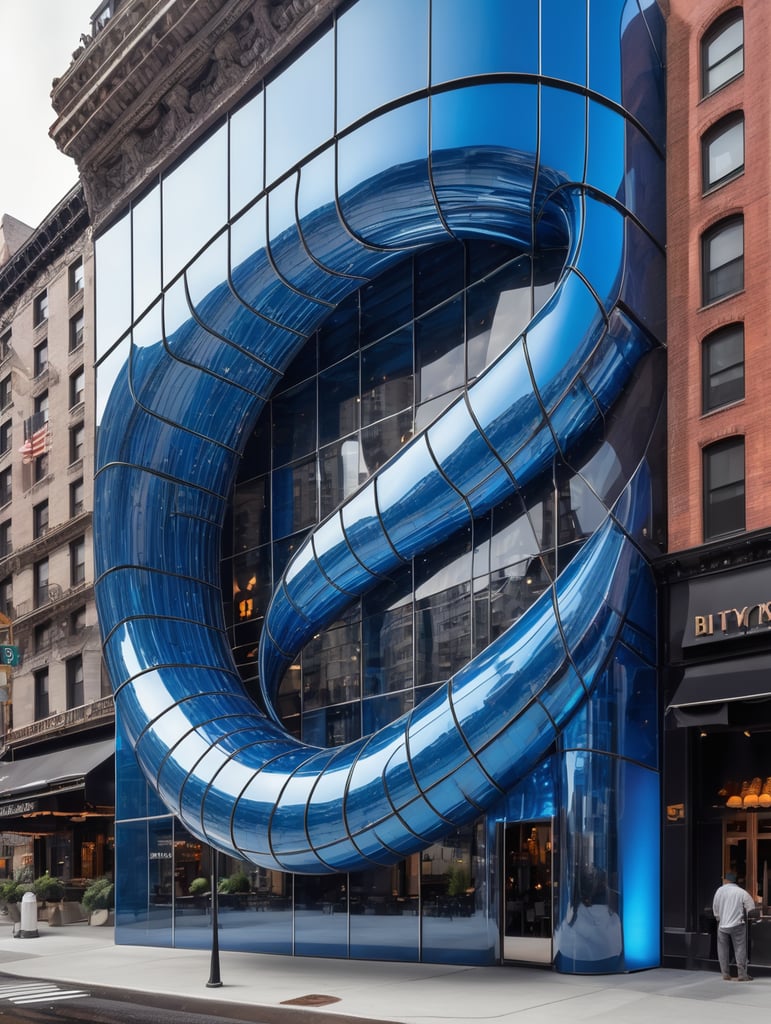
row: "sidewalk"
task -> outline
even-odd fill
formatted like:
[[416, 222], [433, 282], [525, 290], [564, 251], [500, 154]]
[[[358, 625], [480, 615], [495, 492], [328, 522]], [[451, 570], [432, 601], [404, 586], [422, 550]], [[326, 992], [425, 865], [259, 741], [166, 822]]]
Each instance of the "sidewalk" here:
[[207, 988], [212, 962], [209, 952], [114, 945], [113, 928], [77, 924], [53, 928], [41, 922], [37, 938], [13, 938], [11, 926], [0, 919], [0, 973], [49, 980], [94, 990], [112, 989], [145, 993], [149, 1004], [181, 1009], [193, 1000], [204, 1000], [244, 1019], [328, 1024], [359, 1019], [406, 1024], [478, 1024], [559, 1024], [592, 1021], [601, 1024], [660, 1024], [696, 1020], [701, 1024], [725, 1024], [726, 1019], [767, 1020], [771, 989], [771, 978], [759, 978], [751, 983], [723, 982], [719, 974], [660, 969], [619, 976], [571, 977], [540, 969], [513, 967], [470, 967], [297, 958], [259, 954], [221, 952], [219, 959], [222, 988]]

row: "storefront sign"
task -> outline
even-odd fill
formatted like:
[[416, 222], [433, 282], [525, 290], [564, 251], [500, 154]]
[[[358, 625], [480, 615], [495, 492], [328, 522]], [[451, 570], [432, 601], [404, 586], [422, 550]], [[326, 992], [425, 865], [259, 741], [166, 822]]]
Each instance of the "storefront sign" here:
[[771, 630], [771, 564], [764, 562], [730, 569], [675, 583], [670, 588], [670, 642], [672, 650], [693, 648], [750, 637], [767, 636]]
[[737, 631], [746, 632], [751, 629], [760, 627], [771, 628], [771, 601], [750, 605], [746, 605], [741, 608], [724, 609], [713, 613], [694, 615], [693, 632], [694, 637], [707, 636], [713, 636], [717, 629], [724, 634]]
[[5, 804], [0, 804], [0, 818], [20, 816], [37, 810], [37, 801], [28, 800]]

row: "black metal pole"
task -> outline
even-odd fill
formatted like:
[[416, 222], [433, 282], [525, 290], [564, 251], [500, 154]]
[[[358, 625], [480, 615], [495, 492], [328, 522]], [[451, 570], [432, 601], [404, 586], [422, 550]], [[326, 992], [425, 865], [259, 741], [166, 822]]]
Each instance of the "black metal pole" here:
[[211, 874], [211, 911], [212, 933], [210, 975], [205, 987], [219, 987], [223, 985], [220, 974], [218, 931], [218, 895], [217, 891], [218, 879], [218, 851], [212, 847]]

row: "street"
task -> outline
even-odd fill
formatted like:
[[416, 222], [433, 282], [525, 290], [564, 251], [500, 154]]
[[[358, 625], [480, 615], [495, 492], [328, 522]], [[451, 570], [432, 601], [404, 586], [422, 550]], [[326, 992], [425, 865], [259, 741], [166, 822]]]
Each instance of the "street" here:
[[[247, 1006], [213, 1002], [192, 998], [153, 996], [150, 1001], [146, 994], [129, 991], [118, 992], [94, 986], [83, 986], [23, 978], [0, 974], [0, 1024], [15, 1024], [19, 1022], [87, 1022], [91, 1024], [235, 1024], [246, 1021], [252, 1024], [334, 1024], [365, 1024], [366, 1019], [316, 1010], [310, 1013], [301, 1008], [288, 1006], [251, 1008]], [[222, 1013], [211, 1012], [221, 1007]]]

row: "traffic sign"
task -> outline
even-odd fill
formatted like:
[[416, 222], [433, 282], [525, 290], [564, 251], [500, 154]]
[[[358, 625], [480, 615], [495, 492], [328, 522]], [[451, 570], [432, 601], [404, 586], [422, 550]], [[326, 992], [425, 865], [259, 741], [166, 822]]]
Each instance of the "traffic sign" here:
[[14, 666], [18, 665], [20, 660], [18, 647], [14, 645], [7, 644], [0, 646], [0, 664]]

